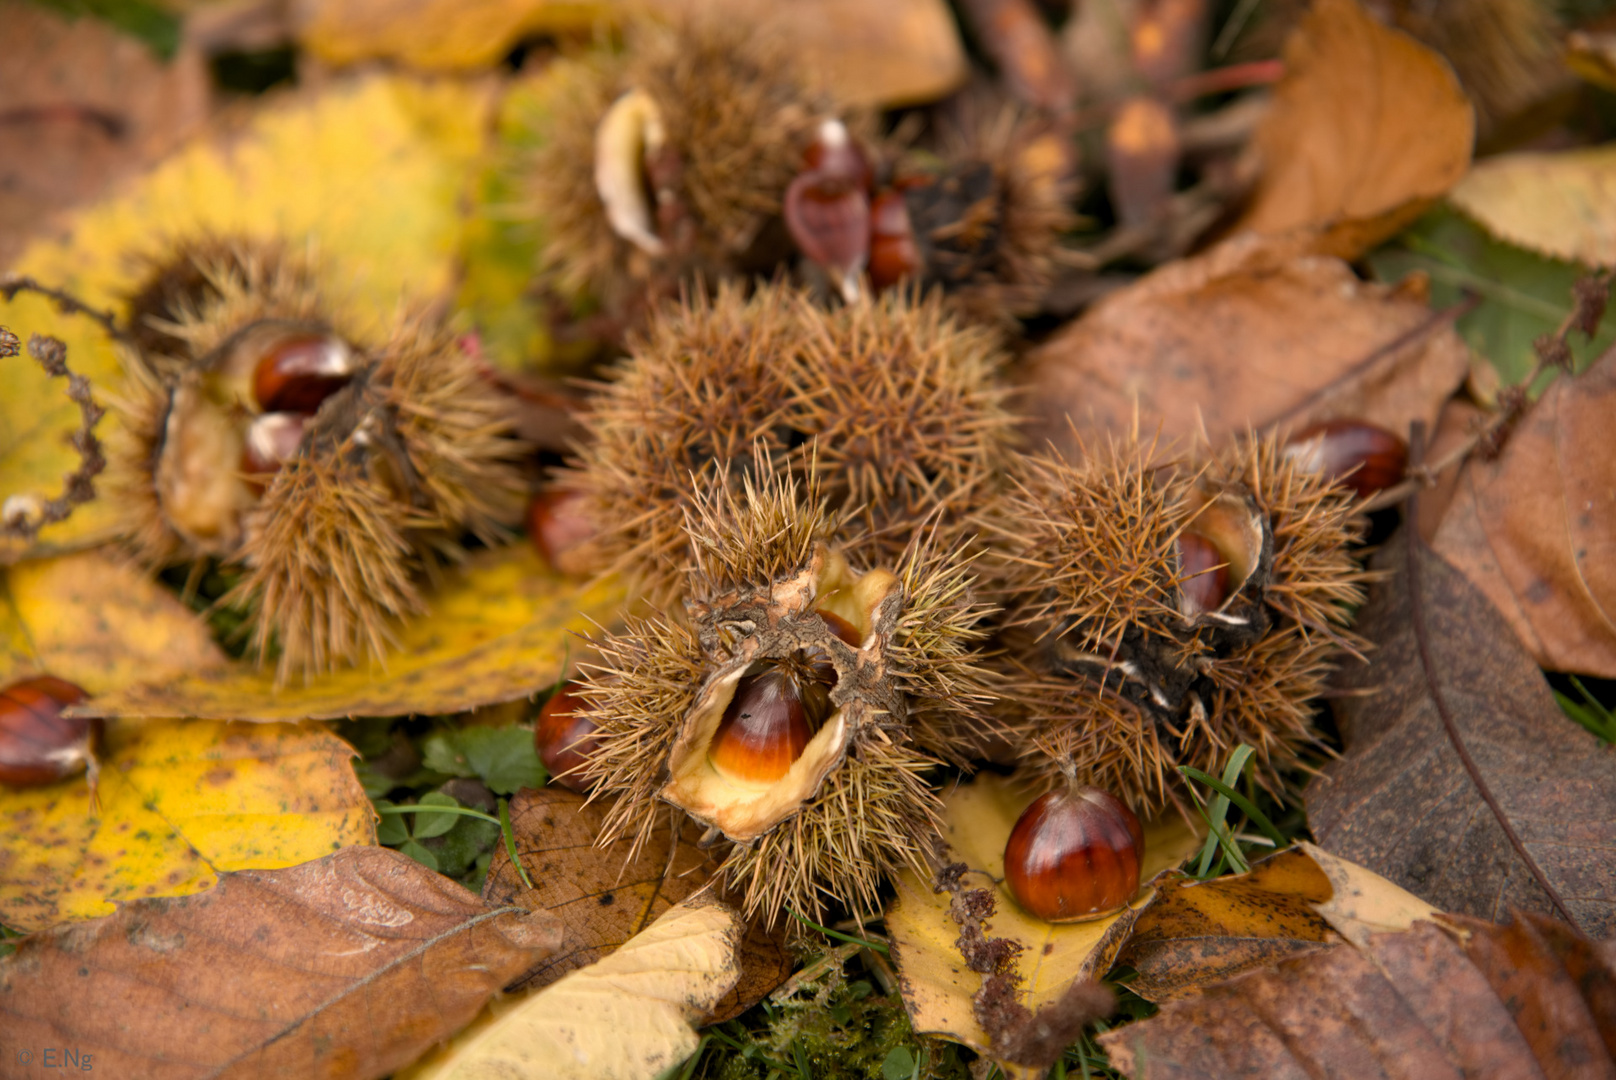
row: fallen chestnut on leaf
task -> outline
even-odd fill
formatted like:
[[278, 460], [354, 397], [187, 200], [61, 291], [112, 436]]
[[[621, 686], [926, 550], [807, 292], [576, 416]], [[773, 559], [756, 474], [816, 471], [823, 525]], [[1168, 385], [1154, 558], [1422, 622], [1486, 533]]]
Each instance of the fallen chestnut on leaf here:
[[1285, 452], [1302, 471], [1320, 473], [1352, 490], [1361, 498], [1366, 498], [1398, 483], [1404, 478], [1407, 462], [1407, 445], [1398, 436], [1375, 425], [1352, 419], [1338, 418], [1311, 425], [1287, 440]]
[[0, 689], [0, 783], [16, 787], [39, 786], [62, 780], [84, 770], [90, 762], [93, 722], [89, 719], [63, 717], [63, 709], [86, 699], [88, 695], [76, 685], [52, 676], [37, 676]]
[[1006, 881], [1018, 904], [1029, 914], [1053, 923], [1085, 921], [1107, 915], [1127, 905], [1138, 892], [1144, 847], [1143, 829], [1136, 815], [1114, 795], [1093, 787], [1075, 786], [1042, 795], [1024, 811], [1009, 835], [1004, 856]]
[[346, 343], [333, 335], [302, 332], [283, 335], [267, 348], [255, 367], [253, 379], [254, 398], [265, 413], [286, 412], [313, 414], [324, 400], [350, 382], [356, 370], [356, 358]]
[[594, 748], [596, 726], [584, 713], [588, 707], [588, 703], [572, 694], [575, 683], [566, 683], [542, 706], [535, 729], [535, 743], [539, 758], [556, 783], [582, 794], [588, 793], [589, 787], [578, 771]]

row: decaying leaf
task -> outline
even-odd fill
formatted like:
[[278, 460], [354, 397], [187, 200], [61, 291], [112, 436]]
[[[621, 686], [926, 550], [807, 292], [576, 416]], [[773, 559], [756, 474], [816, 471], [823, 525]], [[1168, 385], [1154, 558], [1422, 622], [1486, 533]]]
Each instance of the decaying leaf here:
[[318, 858], [344, 846], [375, 843], [374, 815], [350, 764], [353, 749], [323, 729], [285, 724], [258, 726], [199, 721], [135, 723], [113, 721], [106, 726], [96, 809], [84, 778], [24, 790], [0, 789], [0, 924], [28, 931], [109, 913], [114, 902], [188, 894], [209, 888], [223, 871], [286, 867]]
[[723, 905], [713, 902], [675, 906], [617, 951], [594, 964], [574, 971], [543, 991], [496, 1000], [480, 1019], [446, 1046], [397, 1076], [402, 1080], [648, 1080], [692, 1054], [699, 1043], [690, 1023], [710, 1011], [734, 985], [739, 973], [737, 946], [742, 933], [738, 914]]
[[[1054, 925], [1023, 913], [1004, 884], [1003, 852], [1010, 831], [1032, 797], [1001, 778], [985, 774], [945, 796], [945, 862], [963, 862], [970, 868], [962, 880], [963, 887], [992, 889], [996, 908], [989, 921], [992, 936], [1010, 940], [1022, 947], [1014, 968], [1023, 978], [1024, 1004], [1034, 1011], [1059, 999], [1071, 984], [1105, 974], [1139, 910], [1149, 903], [1155, 889], [1147, 884], [1127, 911], [1090, 922]], [[967, 968], [956, 943], [961, 930], [950, 914], [951, 896], [907, 871], [896, 880], [898, 898], [886, 913], [905, 1003], [917, 1033], [943, 1035], [989, 1055], [994, 1051], [973, 1010], [973, 997], [982, 987], [982, 976]], [[1172, 815], [1146, 824], [1141, 880], [1148, 882], [1193, 854], [1201, 842], [1184, 820]]]
[[560, 944], [561, 925], [546, 913], [487, 906], [466, 890], [392, 850], [358, 846], [289, 869], [223, 874], [216, 888], [202, 895], [136, 901], [103, 918], [32, 936], [0, 963], [0, 1020], [11, 1046], [71, 1047], [85, 1060], [81, 1068], [127, 1078], [382, 1077], [466, 1024], [508, 979]]
[[1035, 437], [1070, 448], [1074, 428], [1085, 439], [1128, 430], [1161, 431], [1166, 442], [1204, 434], [1215, 446], [1252, 428], [1301, 427], [1319, 418], [1354, 417], [1405, 435], [1415, 419], [1430, 425], [1469, 369], [1467, 351], [1445, 321], [1431, 313], [1419, 288], [1390, 288], [1361, 282], [1344, 262], [1320, 256], [1296, 256], [1284, 245], [1246, 236], [1226, 242], [1204, 254], [1169, 264], [1097, 304], [1029, 355], [1026, 400], [1036, 419]]
[[1616, 842], [1616, 753], [1562, 714], [1540, 672], [1487, 599], [1439, 556], [1405, 536], [1382, 550], [1374, 565], [1395, 575], [1375, 587], [1356, 627], [1376, 647], [1368, 663], [1344, 670], [1336, 710], [1347, 752], [1306, 791], [1310, 825], [1324, 850], [1364, 865], [1442, 909], [1499, 920], [1510, 908], [1561, 915], [1595, 937], [1616, 931], [1616, 866], [1607, 854]]
[[1616, 266], [1616, 148], [1606, 146], [1555, 153], [1518, 153], [1491, 157], [1479, 162], [1449, 194], [1450, 201], [1497, 238], [1548, 257], [1591, 266]]
[[[438, 295], [448, 287], [461, 224], [457, 203], [482, 145], [489, 97], [483, 88], [450, 82], [423, 84], [399, 78], [371, 77], [339, 85], [324, 95], [293, 98], [261, 111], [241, 130], [217, 142], [194, 142], [113, 197], [77, 213], [66, 236], [34, 242], [10, 269], [67, 291], [97, 308], [119, 307], [144, 272], [137, 255], [154, 253], [170, 238], [210, 231], [222, 234], [279, 237], [311, 244], [321, 263], [321, 281], [361, 336], [378, 332], [395, 315], [400, 298]], [[53, 494], [77, 457], [64, 438], [78, 426], [77, 408], [44, 376], [13, 379], [7, 366], [0, 368], [8, 376], [0, 404], [0, 496], [28, 493]], [[119, 363], [103, 329], [89, 319], [61, 314], [46, 299], [26, 293], [0, 305], [0, 322], [19, 334], [48, 333], [65, 341], [73, 370], [88, 378], [99, 401], [116, 380]], [[43, 531], [30, 554], [51, 553], [105, 539], [115, 527], [110, 500], [97, 500]], [[11, 561], [26, 553], [0, 541], [0, 560]]]
[[[302, 6], [299, 33], [305, 45], [323, 60], [339, 65], [386, 57], [425, 70], [455, 71], [495, 66], [523, 37], [540, 34], [587, 34], [636, 12], [674, 18], [696, 7], [690, 0], [639, 0], [636, 4], [597, 0], [580, 3], [558, 3], [553, 0], [503, 0], [470, 8], [453, 0], [328, 0]], [[805, 66], [815, 71], [850, 105], [892, 107], [933, 101], [960, 87], [968, 73], [966, 58], [947, 5], [938, 0], [895, 0], [875, 6], [855, 0], [805, 0], [784, 6], [753, 0], [722, 0], [732, 17], [765, 33], [781, 28], [804, 54]]]
[[574, 635], [615, 617], [624, 602], [623, 590], [613, 582], [582, 584], [547, 569], [528, 544], [472, 556], [462, 569], [445, 575], [424, 613], [403, 626], [397, 647], [384, 660], [276, 688], [273, 671], [243, 663], [118, 690], [82, 705], [87, 714], [128, 717], [193, 716], [261, 722], [458, 712], [532, 695], [555, 684]]
[[[568, 930], [565, 947], [517, 980], [516, 988], [538, 989], [611, 953], [675, 906], [688, 900], [706, 885], [717, 865], [698, 845], [702, 830], [690, 819], [680, 814], [678, 836], [673, 835], [673, 814], [654, 833], [634, 861], [626, 861], [631, 844], [626, 838], [601, 848], [595, 845], [607, 807], [558, 786], [521, 792], [510, 805], [517, 852], [535, 887], [529, 892], [512, 866], [503, 846], [497, 847], [482, 894], [487, 901], [548, 910], [560, 917]], [[778, 937], [755, 926], [748, 929], [741, 953], [742, 970], [734, 988], [720, 1001], [706, 1023], [717, 1022], [742, 1012], [783, 982], [796, 964]]]
[[1254, 143], [1264, 167], [1250, 206], [1234, 226], [1272, 234], [1295, 229], [1312, 235], [1312, 250], [1353, 259], [1409, 224], [1463, 177], [1470, 161], [1475, 127], [1474, 110], [1444, 58], [1404, 33], [1376, 22], [1356, 0], [1319, 0], [1287, 44], [1284, 55], [1287, 75], [1275, 89], [1274, 104], [1260, 125]]
[[167, 679], [224, 665], [227, 659], [214, 643], [204, 621], [152, 578], [97, 551], [25, 562], [6, 569], [0, 579], [0, 687], [32, 675], [48, 674], [74, 682], [93, 696], [144, 681]]
[[1608, 1077], [1616, 1074], [1611, 1048], [1616, 1032], [1610, 994], [1616, 982], [1616, 963], [1607, 944], [1593, 943], [1559, 922], [1526, 913], [1504, 927], [1452, 915], [1417, 923], [1405, 932], [1372, 934], [1361, 948], [1345, 944], [1209, 987], [1194, 997], [1167, 1004], [1156, 1017], [1100, 1037], [1113, 1062], [1135, 1080], [1216, 1076], [1407, 1078], [1414, 1080], [1457, 1080], [1461, 1077]]
[[1582, 374], [1558, 379], [1520, 421], [1499, 459], [1489, 462], [1473, 456], [1465, 465], [1432, 546], [1485, 596], [1541, 667], [1616, 678], [1616, 454], [1610, 453], [1610, 422], [1616, 414], [1616, 354], [1608, 354]]

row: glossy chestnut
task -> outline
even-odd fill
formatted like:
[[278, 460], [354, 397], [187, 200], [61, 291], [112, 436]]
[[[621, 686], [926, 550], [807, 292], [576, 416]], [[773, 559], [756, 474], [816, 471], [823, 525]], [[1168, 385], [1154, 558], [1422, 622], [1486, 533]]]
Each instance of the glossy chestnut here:
[[297, 453], [306, 425], [307, 415], [299, 413], [278, 412], [263, 414], [253, 419], [247, 430], [241, 460], [241, 471], [248, 476], [265, 476], [275, 473]]
[[708, 746], [708, 758], [715, 770], [730, 779], [750, 784], [772, 784], [785, 776], [807, 746], [816, 730], [833, 711], [828, 693], [836, 678], [827, 657], [798, 654], [786, 661], [765, 663], [761, 670], [741, 676]]
[[904, 193], [899, 190], [888, 190], [876, 195], [871, 204], [871, 235], [868, 260], [868, 268], [872, 286], [878, 290], [887, 288], [921, 270], [921, 257], [916, 243]]
[[805, 256], [825, 269], [849, 300], [857, 296], [856, 277], [867, 261], [870, 244], [870, 206], [868, 196], [862, 188], [842, 177], [816, 171], [809, 171], [798, 175], [787, 188], [783, 202], [784, 219], [792, 238]]
[[353, 377], [356, 365], [352, 350], [340, 339], [328, 334], [300, 332], [286, 334], [275, 339], [260, 357], [254, 370], [253, 389], [256, 402], [266, 412], [289, 412], [313, 414], [324, 400], [347, 384]]
[[1288, 440], [1285, 452], [1303, 471], [1320, 473], [1351, 489], [1362, 499], [1402, 482], [1407, 467], [1408, 447], [1397, 435], [1373, 424], [1348, 418], [1336, 418], [1309, 426]]
[[803, 158], [805, 170], [844, 182], [867, 193], [873, 182], [873, 172], [867, 159], [842, 122], [835, 120], [826, 120], [820, 124], [815, 137], [806, 150]]
[[82, 702], [88, 696], [79, 686], [51, 676], [40, 676], [14, 683], [0, 690], [0, 783], [16, 787], [40, 786], [63, 779], [85, 770], [90, 761], [94, 721], [62, 716], [65, 707]]
[[1109, 914], [1130, 903], [1138, 892], [1144, 847], [1143, 829], [1136, 815], [1114, 795], [1093, 787], [1075, 786], [1044, 794], [1025, 810], [1012, 829], [1004, 854], [1006, 881], [1018, 904], [1031, 915], [1052, 923], [1085, 921]]
[[1184, 614], [1190, 617], [1219, 608], [1227, 598], [1229, 581], [1227, 560], [1210, 539], [1196, 532], [1185, 531], [1178, 537], [1177, 546], [1181, 608]]
[[577, 792], [586, 794], [590, 788], [579, 772], [597, 745], [595, 734], [597, 727], [586, 715], [588, 704], [573, 693], [578, 684], [567, 682], [542, 706], [535, 728], [535, 745], [540, 759], [555, 782]]

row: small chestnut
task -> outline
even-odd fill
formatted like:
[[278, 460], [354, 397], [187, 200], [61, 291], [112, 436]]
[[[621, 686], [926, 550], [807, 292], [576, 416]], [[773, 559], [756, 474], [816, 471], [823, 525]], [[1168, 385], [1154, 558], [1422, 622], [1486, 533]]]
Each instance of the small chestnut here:
[[1053, 923], [1084, 921], [1107, 915], [1130, 903], [1138, 892], [1144, 847], [1143, 829], [1136, 815], [1114, 795], [1093, 787], [1074, 786], [1042, 795], [1023, 812], [1010, 833], [1004, 855], [1006, 882], [1019, 905], [1031, 915]]
[[861, 187], [843, 177], [810, 170], [798, 175], [787, 188], [783, 204], [783, 216], [791, 236], [803, 254], [826, 270], [850, 302], [858, 296], [857, 275], [866, 263], [870, 245], [870, 206], [867, 194]]
[[0, 783], [17, 787], [38, 786], [52, 783], [83, 771], [90, 762], [94, 723], [88, 719], [63, 717], [65, 707], [84, 701], [88, 695], [76, 685], [52, 676], [38, 676], [0, 688]]
[[529, 536], [539, 553], [552, 568], [563, 573], [581, 574], [588, 571], [588, 556], [584, 549], [595, 536], [597, 530], [586, 512], [586, 498], [583, 492], [554, 488], [538, 492], [529, 503], [527, 518]]
[[1348, 418], [1337, 418], [1312, 425], [1288, 439], [1285, 452], [1302, 471], [1321, 473], [1352, 490], [1361, 498], [1367, 498], [1402, 481], [1407, 466], [1408, 448], [1399, 436], [1373, 424]]
[[819, 125], [815, 138], [804, 153], [805, 170], [840, 180], [867, 192], [873, 183], [873, 173], [869, 162], [842, 122], [837, 120], [825, 120]]
[[878, 290], [887, 288], [905, 278], [918, 273], [921, 268], [921, 257], [916, 243], [904, 193], [899, 190], [886, 190], [875, 196], [871, 204], [871, 235], [869, 249], [869, 270], [872, 286]]
[[535, 729], [535, 743], [539, 758], [556, 783], [580, 793], [587, 794], [589, 786], [578, 772], [596, 746], [595, 733], [598, 727], [584, 714], [589, 705], [572, 692], [578, 684], [569, 682], [557, 690], [541, 709]]
[[835, 679], [823, 657], [798, 661], [774, 664], [740, 678], [709, 745], [708, 757], [715, 770], [731, 779], [751, 784], [771, 784], [784, 777], [806, 748], [817, 727], [832, 711], [826, 679]]
[[263, 352], [255, 367], [253, 381], [254, 397], [264, 412], [295, 412], [313, 415], [324, 400], [352, 380], [356, 364], [352, 350], [341, 339], [325, 334], [302, 332], [281, 335]]
[[247, 430], [241, 460], [241, 471], [248, 476], [265, 476], [276, 472], [295, 455], [301, 442], [307, 419], [305, 414], [287, 412], [265, 413], [253, 419]]
[[1196, 532], [1186, 531], [1180, 534], [1177, 543], [1181, 608], [1185, 615], [1192, 617], [1221, 607], [1228, 594], [1229, 563], [1210, 539]]

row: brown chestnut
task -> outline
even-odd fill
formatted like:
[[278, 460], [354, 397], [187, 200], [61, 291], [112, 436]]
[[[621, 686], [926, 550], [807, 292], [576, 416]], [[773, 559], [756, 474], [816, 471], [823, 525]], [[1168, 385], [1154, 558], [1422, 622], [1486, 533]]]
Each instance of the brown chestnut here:
[[803, 254], [828, 272], [847, 300], [854, 300], [858, 291], [856, 274], [865, 266], [870, 246], [870, 205], [866, 191], [844, 178], [816, 171], [799, 174], [787, 188], [783, 204], [784, 220], [793, 239]]
[[1107, 915], [1129, 904], [1138, 892], [1144, 847], [1143, 829], [1136, 815], [1114, 795], [1093, 787], [1074, 786], [1042, 795], [1023, 812], [1010, 833], [1004, 855], [1006, 882], [1019, 905], [1029, 914], [1052, 923], [1085, 921]]
[[1373, 424], [1348, 418], [1336, 418], [1309, 426], [1288, 440], [1285, 452], [1302, 471], [1321, 473], [1352, 490], [1362, 499], [1402, 482], [1407, 465], [1408, 447], [1398, 436]]
[[52, 676], [37, 676], [0, 689], [0, 783], [16, 787], [37, 786], [52, 783], [83, 771], [91, 761], [93, 721], [82, 718], [63, 717], [65, 707], [84, 701], [88, 695], [76, 685]]
[[887, 288], [905, 278], [918, 273], [921, 268], [921, 257], [916, 243], [904, 193], [899, 190], [889, 190], [876, 195], [871, 204], [871, 235], [868, 260], [872, 286], [878, 290]]
[[313, 415], [324, 400], [348, 383], [354, 375], [355, 360], [352, 350], [340, 339], [328, 334], [301, 332], [279, 336], [259, 359], [254, 371], [254, 397], [264, 412], [295, 412]]
[[829, 611], [817, 609], [817, 613], [836, 637], [856, 650], [861, 644], [861, 636], [857, 628], [847, 620]]
[[771, 784], [785, 776], [807, 746], [817, 728], [833, 711], [828, 692], [835, 678], [827, 659], [799, 654], [787, 661], [767, 663], [761, 670], [741, 676], [708, 747], [709, 761], [718, 772], [732, 779], [752, 784]]
[[815, 138], [804, 154], [804, 170], [842, 181], [867, 193], [873, 182], [873, 172], [867, 159], [842, 122], [835, 120], [825, 120], [819, 126]]
[[595, 536], [596, 528], [586, 512], [586, 498], [583, 492], [553, 488], [536, 494], [528, 505], [527, 520], [529, 536], [539, 553], [552, 568], [563, 573], [580, 574], [588, 571], [588, 557], [584, 549]]
[[586, 715], [588, 704], [573, 693], [578, 684], [569, 682], [558, 689], [541, 709], [535, 729], [535, 745], [540, 759], [555, 782], [574, 791], [586, 794], [590, 788], [578, 771], [598, 744], [595, 735], [597, 727]]
[[248, 476], [265, 476], [275, 473], [296, 454], [306, 426], [307, 416], [299, 413], [278, 412], [263, 414], [255, 418], [247, 429], [241, 460], [241, 471]]
[[1210, 539], [1196, 532], [1186, 531], [1180, 534], [1177, 544], [1181, 609], [1185, 615], [1192, 617], [1221, 607], [1228, 594], [1229, 572], [1228, 562]]

